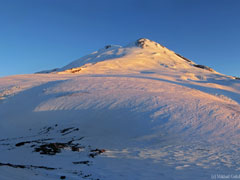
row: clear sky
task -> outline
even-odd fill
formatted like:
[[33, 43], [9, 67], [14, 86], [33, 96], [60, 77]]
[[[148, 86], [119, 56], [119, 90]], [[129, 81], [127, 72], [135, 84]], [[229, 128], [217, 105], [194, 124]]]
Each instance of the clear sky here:
[[64, 66], [70, 62], [96, 50], [108, 44], [116, 44], [123, 45], [142, 37], [153, 40], [182, 55], [194, 61], [199, 64], [203, 64], [209, 66], [222, 73], [236, 76], [240, 76], [240, 0], [0, 0], [0, 76], [4, 76], [16, 74], [25, 74], [47, 69]]

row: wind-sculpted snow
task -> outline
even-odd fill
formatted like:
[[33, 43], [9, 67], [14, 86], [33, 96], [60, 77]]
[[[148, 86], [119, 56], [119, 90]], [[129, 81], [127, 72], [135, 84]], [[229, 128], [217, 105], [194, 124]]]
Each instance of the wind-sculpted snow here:
[[[237, 81], [227, 77], [217, 78], [210, 81], [186, 81], [174, 79], [174, 75], [170, 76], [165, 74], [144, 73], [132, 75], [85, 75], [75, 76], [49, 74], [44, 76], [34, 75], [17, 76], [7, 81], [1, 80], [2, 88], [7, 87], [11, 84], [21, 84], [26, 88], [15, 94], [4, 99], [0, 105], [0, 114], [3, 119], [0, 123], [1, 131], [1, 148], [0, 165], [2, 179], [23, 179], [27, 177], [34, 179], [57, 179], [63, 176], [73, 179], [83, 178], [90, 179], [154, 179], [158, 178], [169, 179], [187, 179], [197, 174], [196, 179], [208, 179], [213, 174], [222, 172], [229, 173], [237, 173], [239, 166], [239, 139], [240, 107], [238, 103], [239, 85]], [[71, 145], [67, 142], [84, 137], [84, 146], [90, 145], [94, 148], [77, 152], [69, 150], [82, 146]], [[41, 156], [36, 151], [40, 146], [45, 152], [61, 152], [49, 157]], [[89, 155], [93, 149], [104, 149], [104, 152], [92, 160]], [[63, 136], [61, 132], [67, 133], [64, 129], [70, 133]], [[20, 165], [25, 168], [15, 170]], [[226, 94], [219, 95], [219, 91]], [[42, 127], [50, 127], [45, 129], [41, 130]], [[46, 168], [53, 168], [56, 170], [50, 170]], [[61, 151], [56, 149], [62, 147]], [[21, 146], [16, 146], [19, 142]]]
[[164, 179], [175, 179], [179, 180], [192, 179], [210, 179], [216, 175], [238, 175], [240, 163], [239, 157], [240, 121], [240, 81], [228, 76], [216, 72], [194, 67], [192, 61], [185, 60], [179, 55], [154, 42], [142, 39], [138, 47], [135, 42], [124, 47], [116, 47], [108, 46], [100, 51], [112, 57], [110, 51], [114, 53], [122, 51], [121, 49], [126, 48], [123, 54], [119, 53], [119, 57], [112, 59], [99, 59], [93, 63], [94, 57], [86, 66], [87, 58], [81, 67], [74, 67], [79, 73], [72, 73], [73, 69], [53, 74], [41, 74], [12, 76], [0, 79], [0, 179], [6, 180], [17, 179], [83, 179], [100, 180], [145, 179], [149, 180]]

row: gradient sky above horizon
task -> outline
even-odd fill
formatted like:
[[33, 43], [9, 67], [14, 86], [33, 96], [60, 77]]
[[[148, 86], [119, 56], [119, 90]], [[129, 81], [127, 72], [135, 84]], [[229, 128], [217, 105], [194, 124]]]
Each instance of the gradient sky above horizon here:
[[240, 76], [240, 10], [240, 1], [236, 0], [120, 0], [20, 0], [0, 0], [0, 77], [9, 75], [20, 74], [27, 74], [39, 71], [63, 66], [83, 56], [99, 49], [108, 44], [114, 44], [125, 45], [142, 37], [150, 39], [159, 43], [199, 64], [203, 64], [211, 67], [221, 73], [236, 76]]

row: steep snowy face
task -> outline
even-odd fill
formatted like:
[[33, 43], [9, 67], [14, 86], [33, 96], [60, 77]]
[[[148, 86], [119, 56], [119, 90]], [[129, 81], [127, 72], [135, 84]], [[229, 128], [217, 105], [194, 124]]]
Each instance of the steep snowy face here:
[[[203, 74], [216, 73], [214, 70], [206, 66], [196, 64], [192, 61], [172, 51], [158, 43], [145, 38], [141, 38], [136, 41], [132, 42], [125, 46], [113, 45], [108, 45], [101, 49], [72, 62], [62, 68], [55, 70], [58, 74], [78, 73], [83, 74], [119, 74], [117, 73], [126, 74], [133, 73], [152, 72], [157, 73], [161, 72], [182, 73], [189, 73], [186, 75], [179, 75], [186, 79], [190, 72], [191, 77], [199, 74]], [[53, 71], [45, 71], [42, 73], [51, 72], [55, 72]]]

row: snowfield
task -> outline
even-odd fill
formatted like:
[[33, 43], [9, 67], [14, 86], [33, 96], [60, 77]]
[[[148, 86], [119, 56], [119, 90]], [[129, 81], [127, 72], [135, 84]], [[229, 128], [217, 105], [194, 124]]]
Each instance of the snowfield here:
[[12, 76], [0, 78], [0, 180], [23, 180], [61, 179], [122, 180], [156, 180], [160, 179], [173, 180], [200, 179], [218, 179], [228, 175], [232, 179], [236, 178], [240, 170], [240, 81], [230, 76], [223, 75], [205, 66], [201, 66], [148, 39], [140, 39], [124, 47], [118, 46], [108, 46], [58, 69], [45, 71], [38, 74]]

